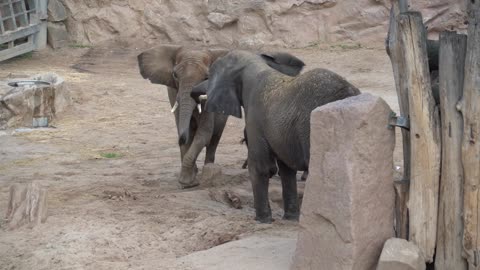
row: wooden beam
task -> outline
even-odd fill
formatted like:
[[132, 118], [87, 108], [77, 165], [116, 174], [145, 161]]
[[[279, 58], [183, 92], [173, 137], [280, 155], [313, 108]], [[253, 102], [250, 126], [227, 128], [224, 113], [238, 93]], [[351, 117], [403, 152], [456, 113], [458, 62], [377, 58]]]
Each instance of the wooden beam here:
[[4, 43], [18, 39], [29, 35], [34, 34], [40, 31], [40, 25], [36, 24], [37, 25], [29, 25], [31, 26], [21, 28], [16, 31], [12, 32], [8, 32], [3, 35], [0, 36], [0, 43]]
[[441, 32], [440, 37], [439, 77], [440, 103], [442, 129], [442, 162], [440, 186], [437, 243], [435, 266], [435, 270], [467, 270], [466, 260], [462, 257], [463, 211], [463, 170], [461, 158], [461, 146], [463, 131], [463, 121], [462, 116], [456, 109], [457, 102], [461, 99], [463, 91], [464, 68], [467, 39], [466, 35], [460, 35], [454, 32]]
[[411, 150], [411, 174], [408, 206], [409, 212], [409, 228], [410, 238], [421, 250], [427, 262], [432, 262], [435, 250], [437, 226], [439, 179], [440, 175], [440, 164], [441, 146], [438, 108], [436, 108], [431, 88], [427, 54], [426, 35], [426, 30], [423, 24], [421, 12], [407, 12], [399, 15], [397, 28], [400, 33], [400, 45], [404, 59], [405, 71], [405, 76], [408, 88], [410, 120]]
[[[392, 1], [392, 6], [390, 12], [390, 20], [388, 34], [386, 42], [386, 51], [390, 58], [394, 75], [395, 84], [401, 116], [408, 118], [409, 114], [408, 87], [406, 81], [404, 60], [399, 42], [400, 36], [397, 27], [397, 19], [400, 12], [399, 3], [398, 1]], [[404, 239], [408, 239], [408, 213], [406, 204], [408, 196], [408, 190], [410, 178], [410, 135], [409, 131], [402, 129], [403, 161], [403, 174], [402, 181], [396, 183], [396, 218], [396, 236]]]
[[469, 269], [480, 269], [480, 197], [479, 187], [480, 183], [480, 87], [480, 0], [470, 0], [468, 6], [468, 36], [465, 69], [463, 96], [461, 101], [457, 107], [463, 113], [464, 129], [462, 145], [462, 159], [464, 171], [464, 227], [463, 244], [466, 257], [469, 265]]

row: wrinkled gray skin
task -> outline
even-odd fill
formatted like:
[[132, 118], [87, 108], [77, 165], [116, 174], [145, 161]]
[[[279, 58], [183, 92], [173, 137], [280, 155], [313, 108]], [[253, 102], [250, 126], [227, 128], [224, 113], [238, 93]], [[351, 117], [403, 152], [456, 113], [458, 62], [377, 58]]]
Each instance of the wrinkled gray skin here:
[[[248, 141], [247, 136], [246, 129], [244, 129], [244, 137], [241, 141], [241, 143], [245, 143], [247, 146], [248, 149]], [[306, 180], [308, 177], [308, 170], [306, 171], [304, 171], [301, 177], [301, 181], [306, 181]], [[242, 167], [244, 169], [246, 169], [248, 166], [248, 157], [243, 164]]]
[[[183, 189], [198, 186], [196, 160], [202, 149], [206, 146], [205, 163], [213, 163], [215, 159], [215, 153], [226, 123], [228, 116], [209, 112], [200, 113], [197, 108], [197, 102], [190, 97], [193, 86], [207, 79], [210, 65], [218, 58], [229, 52], [224, 49], [196, 49], [173, 45], [162, 45], [146, 51], [138, 56], [138, 61], [141, 75], [153, 83], [167, 86], [170, 103], [172, 108], [177, 101], [179, 105], [174, 113], [177, 127], [182, 164], [178, 181]], [[275, 53], [266, 54], [265, 61], [274, 68], [278, 69], [282, 72], [295, 75], [299, 73], [295, 67], [289, 67], [294, 63], [282, 63], [282, 53]]]
[[228, 116], [206, 112], [200, 114], [196, 107], [197, 103], [190, 96], [193, 86], [205, 80], [208, 76], [209, 66], [219, 57], [224, 55], [229, 51], [222, 49], [194, 49], [171, 45], [162, 45], [146, 51], [138, 56], [138, 61], [141, 75], [153, 83], [167, 86], [169, 99], [171, 106], [178, 102], [178, 107], [174, 112], [177, 129], [182, 163], [180, 175], [178, 180], [182, 188], [188, 188], [198, 185], [197, 176], [196, 160], [202, 149], [206, 146], [205, 163], [213, 163], [215, 159], [215, 153]]
[[[273, 172], [278, 168], [282, 183], [284, 207], [284, 219], [298, 220], [299, 212], [296, 175], [297, 171], [304, 171], [308, 169], [310, 153], [310, 114], [313, 109], [324, 104], [359, 94], [359, 90], [337, 74], [324, 69], [314, 69], [296, 77], [289, 77], [269, 68], [264, 62], [260, 56], [243, 51], [232, 51], [214, 63], [210, 70], [207, 91], [208, 98], [205, 105], [205, 109], [210, 112], [217, 112], [241, 118], [241, 105], [245, 112], [246, 131], [248, 138], [248, 167], [254, 195], [254, 202], [257, 220], [263, 223], [269, 223], [273, 220], [268, 198], [268, 184]], [[206, 85], [195, 87], [193, 95], [197, 95]]]

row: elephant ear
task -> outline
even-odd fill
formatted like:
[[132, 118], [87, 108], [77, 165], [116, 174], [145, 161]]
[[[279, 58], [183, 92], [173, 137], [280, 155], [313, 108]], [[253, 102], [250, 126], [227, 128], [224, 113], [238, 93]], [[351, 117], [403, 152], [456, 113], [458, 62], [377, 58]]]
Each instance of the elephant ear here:
[[171, 87], [176, 88], [175, 80], [172, 75], [175, 62], [176, 56], [181, 47], [182, 46], [170, 45], [163, 45], [150, 49], [137, 56], [140, 72], [144, 79], [149, 79], [152, 83], [165, 85]]
[[238, 118], [242, 118], [241, 104], [237, 93], [235, 85], [219, 78], [220, 79], [214, 80], [209, 82], [207, 93], [207, 100], [205, 104], [205, 110], [208, 112], [213, 112], [222, 114], [227, 115], [231, 115]]
[[274, 52], [270, 53], [263, 53], [260, 55], [265, 62], [272, 68], [286, 75], [291, 76], [297, 76], [301, 71], [305, 65], [303, 61], [296, 57], [290, 54], [281, 52]]
[[217, 60], [217, 59], [226, 55], [229, 51], [230, 50], [222, 49], [208, 49], [208, 51], [211, 56], [211, 64]]

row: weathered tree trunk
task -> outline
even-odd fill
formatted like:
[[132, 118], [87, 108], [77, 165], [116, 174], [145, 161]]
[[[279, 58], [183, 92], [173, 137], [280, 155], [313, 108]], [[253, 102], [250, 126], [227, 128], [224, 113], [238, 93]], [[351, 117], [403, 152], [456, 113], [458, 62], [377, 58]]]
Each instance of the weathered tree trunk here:
[[441, 146], [438, 109], [435, 104], [431, 89], [426, 43], [426, 30], [423, 24], [421, 12], [407, 12], [399, 15], [397, 28], [400, 33], [400, 45], [404, 59], [406, 81], [409, 89], [409, 100], [411, 147], [411, 174], [408, 206], [409, 212], [409, 226], [410, 240], [417, 244], [424, 255], [427, 262], [432, 262], [435, 249], [436, 240], [438, 205], [438, 195], [439, 187]]
[[442, 126], [442, 162], [440, 188], [437, 242], [435, 265], [435, 270], [463, 270], [467, 269], [466, 262], [462, 256], [463, 212], [463, 171], [461, 159], [461, 146], [463, 127], [463, 122], [461, 114], [456, 109], [456, 105], [462, 96], [463, 88], [465, 57], [467, 38], [465, 35], [460, 35], [453, 32], [442, 32], [440, 36], [440, 80], [439, 84], [440, 94], [440, 103]]
[[[397, 42], [400, 38], [400, 34], [397, 27], [397, 20], [400, 10], [406, 11], [407, 5], [406, 0], [402, 1], [392, 1], [392, 5], [390, 13], [390, 18], [388, 35], [386, 43], [386, 49], [391, 61], [393, 70], [397, 95], [400, 109], [400, 113], [402, 117], [409, 118], [408, 88], [406, 83], [404, 59], [402, 55], [400, 44]], [[403, 179], [395, 184], [396, 190], [396, 205], [395, 214], [396, 223], [395, 227], [397, 237], [407, 239], [408, 237], [408, 214], [406, 203], [408, 197], [408, 193], [410, 177], [410, 135], [409, 131], [402, 129], [403, 157], [403, 164], [404, 170], [403, 175]]]
[[15, 184], [10, 187], [10, 194], [8, 207], [6, 216], [7, 224], [9, 229], [15, 229], [27, 224], [31, 227], [35, 226], [46, 221], [47, 215], [47, 192], [46, 188], [42, 188], [37, 182], [32, 182], [27, 184]]
[[458, 105], [458, 109], [462, 111], [464, 123], [464, 129], [462, 145], [462, 158], [464, 173], [464, 229], [463, 244], [469, 266], [469, 269], [480, 269], [480, 194], [479, 190], [480, 180], [480, 142], [479, 138], [480, 134], [480, 0], [470, 0], [468, 8], [468, 15], [469, 19], [467, 49], [465, 64], [465, 71], [463, 96], [461, 101]]

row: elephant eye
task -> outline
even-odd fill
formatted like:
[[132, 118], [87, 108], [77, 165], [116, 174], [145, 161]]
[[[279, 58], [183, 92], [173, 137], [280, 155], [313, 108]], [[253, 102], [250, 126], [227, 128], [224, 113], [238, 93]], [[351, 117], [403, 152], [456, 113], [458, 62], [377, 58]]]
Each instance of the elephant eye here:
[[174, 80], [178, 81], [178, 77], [176, 73], [176, 71], [172, 71], [172, 76], [174, 79]]

